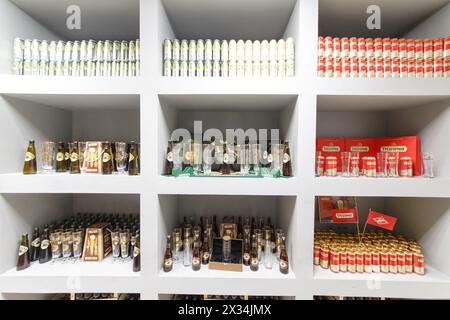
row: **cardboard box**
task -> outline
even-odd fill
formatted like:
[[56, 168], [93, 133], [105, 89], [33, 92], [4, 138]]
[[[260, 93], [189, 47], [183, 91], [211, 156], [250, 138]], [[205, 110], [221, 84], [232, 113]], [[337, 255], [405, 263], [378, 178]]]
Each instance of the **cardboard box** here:
[[84, 250], [82, 259], [85, 261], [102, 261], [112, 250], [111, 235], [110, 231], [111, 228], [109, 223], [97, 223], [87, 228], [85, 238]]
[[223, 249], [222, 238], [213, 238], [213, 246], [211, 258], [208, 265], [209, 269], [214, 270], [218, 270], [239, 272], [243, 272], [243, 261], [242, 263], [243, 255], [243, 244], [242, 240], [232, 239], [231, 242], [231, 261], [228, 263], [223, 262]]

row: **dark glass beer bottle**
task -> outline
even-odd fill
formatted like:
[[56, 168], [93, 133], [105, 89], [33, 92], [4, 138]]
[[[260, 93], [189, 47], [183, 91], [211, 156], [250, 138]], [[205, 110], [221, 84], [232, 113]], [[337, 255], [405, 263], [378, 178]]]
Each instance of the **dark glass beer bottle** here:
[[202, 264], [207, 265], [209, 262], [210, 257], [209, 244], [209, 240], [208, 235], [206, 229], [204, 232], [203, 244], [202, 251]]
[[173, 266], [173, 259], [171, 249], [171, 236], [169, 235], [168, 234], [167, 239], [166, 248], [164, 258], [163, 268], [164, 272], [169, 272], [172, 270]]
[[221, 167], [221, 171], [222, 175], [228, 175], [231, 173], [230, 154], [228, 154], [227, 143], [228, 142], [224, 142], [223, 145], [223, 162]]
[[49, 231], [48, 229], [44, 229], [42, 236], [42, 238], [40, 250], [39, 263], [44, 263], [48, 262], [52, 260], [52, 251], [49, 238]]
[[251, 265], [250, 264], [251, 255], [250, 246], [250, 240], [247, 236], [244, 240], [243, 257], [243, 264], [247, 266]]
[[70, 171], [71, 166], [70, 155], [69, 148], [68, 144], [64, 144], [64, 158], [66, 165], [66, 171]]
[[195, 272], [196, 271], [200, 270], [201, 265], [201, 261], [200, 250], [199, 245], [196, 243], [194, 243], [194, 247], [192, 261], [192, 268]]
[[23, 270], [29, 267], [30, 265], [30, 256], [28, 240], [28, 236], [27, 234], [23, 234], [21, 238], [21, 242], [19, 248], [17, 265], [16, 267], [17, 271]]
[[137, 143], [136, 143], [132, 141], [131, 143], [129, 155], [128, 171], [129, 175], [139, 175], [140, 172], [138, 159], [139, 157], [138, 148]]
[[288, 274], [289, 270], [289, 264], [288, 257], [285, 244], [285, 237], [283, 237], [282, 240], [280, 256], [280, 263], [279, 261], [280, 272], [284, 274]]
[[56, 159], [56, 172], [60, 173], [68, 171], [67, 170], [67, 165], [65, 159], [65, 150], [64, 143], [62, 142], [58, 142], [57, 152]]
[[284, 143], [284, 148], [283, 146], [284, 151], [283, 156], [283, 176], [290, 177], [292, 176], [292, 167], [290, 151], [289, 142], [286, 140]]
[[25, 157], [24, 165], [23, 170], [23, 174], [36, 174], [37, 172], [36, 152], [35, 143], [34, 141], [29, 141], [29, 143]]
[[164, 174], [169, 175], [173, 174], [172, 173], [173, 167], [174, 154], [173, 156], [173, 142], [169, 140], [168, 144], [166, 156], [165, 161]]
[[103, 150], [102, 159], [102, 174], [105, 175], [111, 175], [113, 172], [114, 168], [113, 163], [113, 159], [111, 145], [109, 142], [103, 142], [102, 145], [102, 152]]
[[35, 261], [39, 260], [40, 249], [41, 241], [39, 232], [39, 228], [34, 228], [33, 234], [30, 251], [31, 251], [30, 255], [30, 259], [32, 262]]
[[250, 269], [253, 271], [258, 271], [259, 266], [258, 253], [257, 245], [256, 236], [257, 235], [253, 234], [252, 239], [252, 246], [250, 262]]
[[78, 146], [78, 142], [71, 142], [73, 143], [69, 143], [70, 161], [70, 173], [73, 174], [79, 174], [80, 172], [79, 150]]
[[140, 238], [138, 234], [137, 233], [134, 248], [133, 253], [132, 251], [133, 257], [133, 272], [139, 272], [141, 269], [141, 263], [140, 244]]

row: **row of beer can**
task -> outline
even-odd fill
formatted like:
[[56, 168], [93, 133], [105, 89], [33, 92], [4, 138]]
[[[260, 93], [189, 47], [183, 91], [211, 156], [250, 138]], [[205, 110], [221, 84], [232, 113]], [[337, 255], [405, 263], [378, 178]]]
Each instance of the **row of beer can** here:
[[208, 61], [217, 62], [240, 61], [277, 61], [294, 60], [295, 56], [294, 39], [290, 37], [286, 39], [254, 41], [234, 40], [213, 40], [209, 39], [191, 40], [165, 39], [163, 46], [163, 60], [182, 61]]
[[35, 40], [15, 38], [13, 48], [13, 58], [17, 60], [33, 60], [50, 62], [51, 61], [87, 61], [130, 62], [140, 61], [140, 40], [130, 41], [112, 41], [108, 40], [104, 41], [85, 40], [81, 41], [57, 41]]
[[376, 38], [345, 38], [319, 37], [318, 44], [318, 54], [319, 58], [324, 60], [332, 58], [335, 59], [358, 59], [362, 60], [374, 58], [375, 59], [390, 59], [427, 61], [428, 60], [450, 59], [450, 36], [445, 38], [418, 40], [420, 39]]
[[294, 60], [288, 60], [286, 63], [284, 60], [278, 61], [228, 61], [221, 62], [217, 61], [212, 62], [208, 60], [204, 61], [188, 61], [164, 60], [163, 75], [167, 77], [293, 77], [295, 72]]
[[318, 76], [330, 78], [450, 78], [450, 59], [436, 59], [422, 60], [410, 59], [402, 60], [385, 58], [376, 59], [374, 58], [364, 59], [352, 58], [354, 59], [344, 58], [336, 59], [331, 57], [326, 59], [318, 59]]
[[97, 62], [91, 61], [53, 61], [23, 60], [14, 60], [13, 72], [17, 75], [44, 76], [52, 76], [97, 77], [131, 77], [140, 75], [140, 61], [130, 62], [122, 61], [118, 62], [98, 61]]
[[416, 241], [408, 241], [402, 236], [395, 237], [391, 236], [386, 238], [376, 236], [372, 238], [373, 232], [367, 233], [364, 240], [360, 240], [358, 236], [350, 235], [334, 235], [330, 232], [316, 232], [314, 242], [314, 265], [319, 266], [324, 269], [328, 269], [335, 273], [345, 272], [352, 273], [378, 273], [409, 274], [414, 273], [420, 275], [425, 275], [425, 266], [424, 257], [421, 246]]

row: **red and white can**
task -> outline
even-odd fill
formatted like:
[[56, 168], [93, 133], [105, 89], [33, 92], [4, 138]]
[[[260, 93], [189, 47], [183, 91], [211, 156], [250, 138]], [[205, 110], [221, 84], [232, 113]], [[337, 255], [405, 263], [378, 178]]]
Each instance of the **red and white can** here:
[[399, 56], [400, 60], [404, 60], [408, 58], [407, 51], [407, 43], [406, 39], [400, 39], [399, 42]]
[[376, 69], [375, 58], [371, 57], [372, 58], [368, 58], [367, 67], [368, 69], [367, 74], [368, 78], [375, 78], [376, 74]]
[[445, 37], [444, 43], [444, 47], [443, 58], [446, 59], [450, 59], [450, 36], [446, 38]]
[[337, 176], [337, 172], [338, 166], [337, 158], [332, 156], [327, 156], [325, 162], [325, 176], [329, 177], [333, 177]]
[[423, 60], [424, 58], [424, 41], [422, 40], [415, 40], [415, 59], [418, 60]]
[[384, 72], [384, 78], [392, 78], [392, 62], [391, 58], [385, 58], [384, 61], [384, 68], [383, 66]]
[[372, 254], [372, 272], [377, 273], [381, 272], [380, 271], [380, 253], [377, 251], [373, 251]]
[[423, 59], [419, 60], [416, 60], [416, 78], [422, 78], [424, 77], [425, 69], [425, 63]]
[[350, 59], [353, 59], [358, 58], [358, 41], [356, 37], [352, 37], [351, 39], [350, 37]]
[[350, 56], [350, 42], [349, 38], [345, 37], [341, 39], [341, 58], [349, 58]]
[[317, 156], [316, 163], [316, 175], [319, 176], [324, 176], [325, 161], [325, 157], [323, 156]]
[[408, 77], [411, 78], [415, 78], [416, 76], [416, 66], [415, 61], [414, 59], [410, 59], [408, 62]]
[[332, 58], [327, 58], [325, 61], [325, 77], [330, 78], [332, 78], [334, 75], [334, 59]]
[[429, 60], [434, 58], [433, 49], [433, 40], [431, 39], [425, 39], [424, 42], [424, 58], [425, 60]]
[[342, 58], [342, 75], [341, 73], [342, 78], [349, 78], [351, 74], [351, 61], [349, 58], [345, 57], [346, 58]]
[[320, 245], [318, 244], [314, 244], [314, 258], [313, 262], [316, 266], [320, 265]]
[[384, 38], [383, 41], [383, 58], [386, 59], [391, 59], [392, 49], [391, 39], [389, 38]]
[[433, 43], [433, 56], [435, 60], [438, 59], [442, 59], [443, 57], [443, 39], [435, 39]]
[[339, 264], [340, 268], [340, 272], [347, 272], [348, 268], [348, 264], [347, 260], [348, 260], [347, 256], [347, 252], [345, 251], [340, 251], [339, 254], [340, 263]]
[[338, 251], [334, 250], [333, 249], [330, 253], [330, 270], [335, 273], [339, 273], [340, 269], [340, 255]]
[[384, 78], [384, 60], [381, 58], [377, 58], [375, 61], [375, 77], [378, 78]]
[[392, 78], [399, 78], [400, 76], [400, 60], [396, 58], [392, 60]]
[[419, 275], [424, 275], [425, 273], [425, 267], [424, 258], [423, 254], [418, 252], [414, 252], [413, 258], [414, 260], [414, 273], [418, 274]]
[[407, 58], [408, 60], [412, 60], [415, 59], [415, 40], [409, 39], [407, 41]]
[[399, 40], [397, 38], [393, 38], [392, 40], [391, 38], [391, 58], [394, 59], [398, 59], [400, 58], [399, 47]]
[[413, 175], [413, 161], [411, 157], [401, 157], [399, 161], [399, 175], [402, 177], [412, 177]]
[[328, 59], [333, 57], [333, 38], [331, 37], [326, 37], [324, 41], [325, 41], [325, 50], [324, 55], [325, 59]]
[[318, 40], [318, 57], [321, 59], [325, 58], [325, 38], [320, 36]]
[[434, 76], [434, 63], [433, 59], [429, 59], [431, 60], [426, 60], [425, 62], [424, 77], [427, 78], [433, 78]]
[[447, 58], [444, 62], [444, 77], [446, 78], [450, 78], [450, 58]]
[[329, 267], [330, 256], [330, 252], [328, 247], [321, 247], [320, 252], [320, 266], [325, 269], [328, 269]]
[[394, 273], [394, 274], [398, 272], [398, 263], [397, 256], [396, 252], [390, 252], [388, 253], [389, 257], [389, 273]]
[[357, 251], [355, 257], [356, 255], [356, 272], [359, 273], [364, 273], [364, 253], [359, 251]]
[[389, 273], [389, 254], [386, 252], [381, 252], [380, 255], [380, 271], [383, 273]]
[[368, 64], [367, 59], [359, 59], [359, 77], [362, 78], [367, 78], [368, 76]]
[[379, 59], [383, 58], [383, 42], [382, 38], [376, 38], [374, 41], [374, 55], [375, 59]]
[[408, 273], [413, 273], [414, 271], [414, 265], [413, 254], [411, 251], [407, 251], [406, 253], [405, 251], [405, 272]]
[[351, 66], [350, 77], [353, 78], [359, 78], [359, 62], [358, 58], [353, 58], [355, 59], [351, 59]]
[[443, 60], [441, 59], [434, 59], [434, 78], [442, 78], [444, 74], [444, 67]]
[[397, 259], [398, 273], [403, 274], [407, 273], [406, 272], [406, 268], [405, 253], [403, 252], [397, 252]]
[[366, 55], [367, 59], [372, 58], [374, 58], [375, 54], [375, 49], [374, 40], [371, 38], [366, 38]]
[[319, 57], [318, 64], [318, 77], [325, 77], [325, 60], [320, 58]]
[[342, 73], [342, 60], [337, 58], [335, 58], [334, 61], [334, 75], [333, 73], [334, 78], [340, 78]]
[[356, 157], [351, 157], [350, 162], [350, 173], [352, 177], [358, 177], [359, 175], [359, 157], [355, 156]]
[[372, 256], [371, 252], [364, 252], [364, 272], [368, 273], [372, 273]]
[[408, 78], [408, 60], [404, 59], [405, 60], [400, 60], [400, 78]]
[[358, 38], [358, 58], [361, 60], [365, 60], [367, 58], [366, 53], [367, 50], [365, 38]]
[[366, 164], [365, 173], [366, 177], [375, 178], [377, 177], [376, 164], [376, 158], [374, 157], [367, 157], [366, 160]]
[[341, 39], [336, 37], [334, 38], [333, 39], [333, 58], [336, 60], [341, 58], [341, 53], [342, 49], [341, 44]]
[[347, 254], [347, 271], [351, 273], [356, 273], [356, 255], [354, 251], [348, 251]]

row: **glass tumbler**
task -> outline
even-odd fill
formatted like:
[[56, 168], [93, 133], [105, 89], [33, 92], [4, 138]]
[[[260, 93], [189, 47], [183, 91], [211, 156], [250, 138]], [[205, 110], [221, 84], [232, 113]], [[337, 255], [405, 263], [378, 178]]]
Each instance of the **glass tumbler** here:
[[55, 171], [56, 157], [56, 153], [55, 142], [45, 141], [42, 146], [42, 169], [44, 173], [50, 173]]
[[350, 177], [351, 175], [350, 166], [351, 168], [351, 153], [349, 152], [341, 152], [341, 172], [343, 177]]
[[382, 178], [387, 176], [387, 166], [388, 154], [384, 152], [379, 152], [381, 153], [377, 153], [377, 176]]
[[397, 177], [399, 176], [398, 171], [399, 157], [399, 153], [395, 152], [389, 152], [387, 155], [387, 176], [390, 177]]

